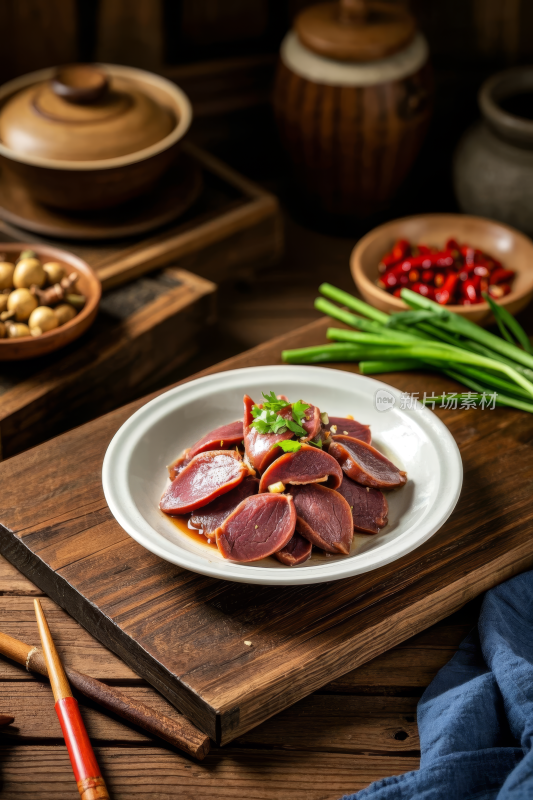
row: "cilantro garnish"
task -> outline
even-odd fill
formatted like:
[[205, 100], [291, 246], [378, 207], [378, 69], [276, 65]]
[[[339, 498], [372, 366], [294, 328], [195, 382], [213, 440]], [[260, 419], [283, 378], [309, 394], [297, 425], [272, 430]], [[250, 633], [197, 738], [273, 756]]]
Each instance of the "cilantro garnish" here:
[[[265, 401], [260, 408], [257, 404], [253, 406], [251, 412], [254, 419], [251, 426], [261, 434], [284, 434], [289, 430], [293, 433], [300, 436], [306, 436], [306, 432], [301, 423], [305, 420], [305, 411], [309, 408], [309, 404], [306, 404], [301, 401], [292, 404], [284, 400], [278, 400], [273, 390], [268, 394], [262, 393]], [[292, 419], [282, 416], [279, 412], [287, 407], [291, 407], [291, 413]]]
[[283, 440], [272, 445], [271, 449], [276, 447], [280, 447], [284, 452], [297, 452], [301, 449], [302, 445], [301, 443], [291, 439], [287, 440]]
[[262, 395], [265, 400], [264, 406], [273, 411], [279, 411], [291, 404], [287, 401], [282, 399], [278, 399], [273, 391], [268, 394], [262, 393]]

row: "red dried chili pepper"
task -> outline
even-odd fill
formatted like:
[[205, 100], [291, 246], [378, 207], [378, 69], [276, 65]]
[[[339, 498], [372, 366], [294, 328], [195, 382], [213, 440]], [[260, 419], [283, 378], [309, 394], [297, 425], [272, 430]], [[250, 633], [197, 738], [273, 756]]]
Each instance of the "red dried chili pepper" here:
[[379, 265], [379, 271], [382, 273], [386, 271], [391, 267], [395, 266], [401, 259], [397, 259], [393, 257], [391, 253], [384, 255]]
[[481, 280], [479, 276], [475, 276], [474, 278], [469, 278], [462, 283], [462, 293], [464, 298], [470, 300], [471, 303], [481, 302], [480, 287], [480, 280]]
[[500, 268], [496, 268], [490, 275], [489, 281], [489, 285], [504, 283], [511, 281], [514, 276], [514, 272], [511, 270], [507, 270]]
[[396, 261], [403, 259], [410, 253], [411, 246], [408, 240], [402, 239], [396, 242], [392, 249], [391, 254]]
[[474, 264], [474, 257], [475, 253], [473, 248], [465, 246], [460, 246], [460, 253], [465, 261], [465, 266], [470, 266]]
[[453, 238], [449, 238], [444, 249], [440, 249], [422, 244], [418, 245], [412, 244], [403, 238], [397, 241], [390, 252], [384, 256], [378, 268], [381, 276], [377, 285], [400, 297], [401, 288], [407, 286], [424, 296], [437, 299], [440, 304], [459, 303], [465, 305], [482, 302], [482, 292], [489, 291], [495, 296], [501, 297], [511, 291], [511, 283], [515, 276], [515, 272], [503, 268], [498, 260], [467, 244], [460, 244]]
[[435, 291], [433, 287], [421, 282], [416, 282], [409, 287], [411, 290], [431, 299], [435, 299]]
[[459, 279], [457, 273], [451, 273], [447, 275], [441, 288], [435, 294], [435, 298], [436, 302], [442, 305], [446, 305], [452, 300], [455, 289]]
[[402, 266], [405, 270], [405, 265], [409, 265], [406, 270], [407, 271], [414, 267], [420, 267], [424, 269], [427, 269], [431, 267], [449, 267], [453, 266], [454, 260], [452, 255], [447, 251], [443, 251], [434, 253], [424, 254], [406, 259], [402, 264]]

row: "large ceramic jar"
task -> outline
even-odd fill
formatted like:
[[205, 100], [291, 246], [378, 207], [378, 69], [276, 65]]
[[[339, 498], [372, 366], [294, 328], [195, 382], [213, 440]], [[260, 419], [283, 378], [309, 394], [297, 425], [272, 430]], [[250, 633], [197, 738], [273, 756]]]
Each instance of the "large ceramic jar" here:
[[516, 68], [497, 74], [486, 81], [481, 88], [478, 100], [483, 119], [467, 131], [457, 148], [454, 161], [454, 183], [457, 199], [462, 210], [468, 213], [492, 218], [504, 222], [533, 236], [533, 66]]
[[299, 181], [309, 199], [325, 211], [335, 214], [366, 216], [386, 206], [410, 170], [426, 133], [431, 109], [432, 80], [427, 43], [410, 14], [403, 7], [371, 0], [343, 0], [307, 8], [296, 18], [294, 30], [289, 32], [282, 43], [274, 96], [274, 106], [280, 134]]

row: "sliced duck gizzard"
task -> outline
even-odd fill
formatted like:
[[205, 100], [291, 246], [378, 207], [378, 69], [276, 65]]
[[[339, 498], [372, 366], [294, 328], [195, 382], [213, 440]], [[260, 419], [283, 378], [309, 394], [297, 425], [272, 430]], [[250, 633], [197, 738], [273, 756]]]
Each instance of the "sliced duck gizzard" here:
[[173, 481], [177, 476], [187, 465], [191, 461], [190, 454], [190, 448], [183, 451], [178, 458], [167, 467], [168, 472], [170, 480]]
[[336, 459], [347, 476], [358, 483], [363, 485], [380, 489], [392, 489], [404, 485], [407, 480], [407, 474], [396, 466], [380, 452], [373, 447], [360, 440], [344, 435], [334, 435], [327, 452]]
[[190, 448], [189, 457], [191, 458], [199, 453], [214, 450], [229, 450], [240, 444], [243, 440], [243, 424], [242, 419], [228, 424], [220, 426], [207, 434], [203, 437]]
[[231, 451], [212, 451], [201, 453], [194, 457], [165, 490], [160, 503], [161, 510], [170, 514], [183, 514], [191, 512], [211, 502], [221, 495], [231, 490], [239, 484], [250, 472], [237, 452]]
[[211, 431], [203, 437], [190, 448], [183, 451], [177, 459], [167, 467], [171, 481], [184, 469], [193, 457], [201, 452], [216, 450], [229, 450], [239, 445], [243, 440], [243, 424], [241, 420], [218, 427]]
[[285, 484], [303, 484], [323, 482], [334, 489], [340, 485], [343, 477], [341, 468], [336, 460], [329, 454], [311, 445], [304, 445], [296, 452], [283, 454], [272, 463], [262, 475], [259, 492], [266, 492], [269, 486], [280, 483]]
[[274, 554], [276, 559], [286, 566], [295, 566], [303, 563], [310, 558], [312, 551], [312, 543], [303, 537], [296, 531], [292, 538], [284, 548]]
[[342, 483], [337, 490], [346, 500], [351, 507], [354, 529], [365, 533], [376, 534], [387, 525], [388, 505], [385, 495], [379, 490], [358, 484], [344, 475]]
[[248, 476], [232, 490], [220, 496], [215, 500], [199, 509], [190, 516], [189, 525], [194, 528], [201, 530], [207, 535], [213, 533], [236, 508], [242, 501], [248, 497], [258, 493], [259, 481], [257, 478]]
[[310, 441], [318, 438], [322, 430], [322, 422], [319, 408], [313, 405], [309, 405], [305, 412], [305, 418], [302, 422], [302, 426], [306, 432], [306, 437], [302, 438], [301, 441]]
[[309, 484], [300, 486], [291, 486], [290, 493], [294, 500], [297, 517], [296, 527], [299, 533], [313, 544], [329, 553], [348, 555], [353, 537], [353, 525], [352, 516], [349, 504], [338, 492], [318, 484]]
[[224, 557], [237, 562], [253, 562], [274, 554], [286, 546], [294, 534], [296, 522], [296, 514], [292, 497], [278, 494], [260, 494], [249, 497], [240, 504], [215, 532], [217, 546]]
[[[254, 402], [249, 396], [245, 395], [244, 400], [244, 437], [246, 458], [250, 465], [261, 474], [272, 462], [282, 454], [282, 450], [272, 446], [278, 442], [292, 438], [293, 433], [289, 430], [282, 434], [272, 434], [274, 433], [261, 434], [250, 426], [253, 421], [252, 410]], [[289, 405], [287, 408], [281, 410], [280, 415], [292, 418], [292, 413]]]
[[329, 423], [323, 426], [326, 430], [330, 431], [332, 435], [347, 435], [365, 442], [371, 444], [371, 432], [369, 426], [360, 423], [353, 419], [340, 417], [329, 417]]

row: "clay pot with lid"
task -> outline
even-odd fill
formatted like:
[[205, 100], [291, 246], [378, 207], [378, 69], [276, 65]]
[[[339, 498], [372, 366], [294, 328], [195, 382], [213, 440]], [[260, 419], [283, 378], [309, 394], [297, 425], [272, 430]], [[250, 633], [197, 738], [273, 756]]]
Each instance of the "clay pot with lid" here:
[[11, 81], [0, 88], [0, 161], [2, 168], [17, 176], [39, 202], [62, 209], [85, 210], [112, 207], [134, 198], [149, 190], [175, 159], [180, 141], [189, 127], [192, 116], [190, 103], [182, 91], [171, 82], [150, 73], [129, 67], [102, 64], [98, 65], [77, 65], [42, 70]]
[[463, 211], [501, 221], [519, 229], [533, 238], [533, 66], [523, 66], [507, 70], [490, 77], [481, 87], [478, 98], [482, 118], [465, 133], [457, 148], [454, 159], [454, 185], [458, 202]]
[[387, 206], [411, 168], [426, 133], [431, 111], [432, 77], [426, 40], [417, 30], [414, 19], [404, 8], [376, 0], [343, 0], [309, 7], [297, 16], [294, 28], [283, 40], [274, 94], [274, 107], [281, 138], [290, 157], [298, 180], [309, 200], [328, 213], [364, 217]]

